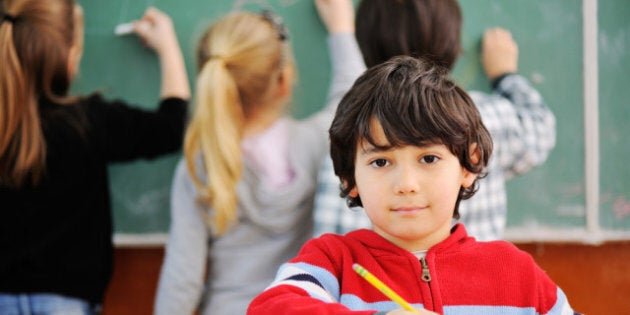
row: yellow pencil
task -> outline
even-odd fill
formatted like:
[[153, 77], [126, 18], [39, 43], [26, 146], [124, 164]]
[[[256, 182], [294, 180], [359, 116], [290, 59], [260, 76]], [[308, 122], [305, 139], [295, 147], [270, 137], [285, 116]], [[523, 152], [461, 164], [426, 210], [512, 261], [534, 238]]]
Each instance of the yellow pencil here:
[[353, 267], [354, 271], [356, 272], [368, 282], [372, 285], [379, 290], [390, 299], [395, 302], [399, 304], [403, 309], [411, 311], [415, 310], [412, 306], [396, 293], [381, 281], [359, 264], [355, 263], [354, 262]]

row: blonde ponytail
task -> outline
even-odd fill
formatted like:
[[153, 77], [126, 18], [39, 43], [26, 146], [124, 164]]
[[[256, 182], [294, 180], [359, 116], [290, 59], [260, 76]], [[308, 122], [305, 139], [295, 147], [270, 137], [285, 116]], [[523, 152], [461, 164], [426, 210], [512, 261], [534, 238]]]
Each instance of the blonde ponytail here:
[[[197, 78], [195, 103], [197, 104], [194, 114], [187, 131], [185, 139], [184, 150], [188, 169], [201, 192], [200, 198], [202, 202], [213, 205], [214, 213], [212, 217], [208, 217], [208, 224], [215, 229], [217, 234], [223, 234], [228, 228], [230, 224], [236, 221], [236, 208], [237, 204], [236, 187], [241, 175], [241, 153], [240, 144], [243, 116], [235, 82], [225, 67], [225, 63], [220, 59], [216, 58], [205, 64]], [[195, 159], [200, 150], [206, 177], [202, 181], [198, 176]]]

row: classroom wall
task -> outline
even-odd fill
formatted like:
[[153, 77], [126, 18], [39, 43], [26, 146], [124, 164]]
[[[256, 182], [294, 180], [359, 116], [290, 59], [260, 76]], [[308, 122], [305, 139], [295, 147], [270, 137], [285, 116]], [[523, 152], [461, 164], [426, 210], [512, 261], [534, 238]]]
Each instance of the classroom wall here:
[[[630, 240], [621, 242], [608, 242], [597, 246], [574, 243], [516, 243], [518, 247], [530, 253], [536, 261], [564, 291], [575, 310], [587, 315], [604, 315], [630, 314], [630, 263]], [[106, 296], [103, 315], [139, 315], [152, 313], [154, 297], [163, 256], [163, 247], [135, 248], [116, 248], [114, 276]]]

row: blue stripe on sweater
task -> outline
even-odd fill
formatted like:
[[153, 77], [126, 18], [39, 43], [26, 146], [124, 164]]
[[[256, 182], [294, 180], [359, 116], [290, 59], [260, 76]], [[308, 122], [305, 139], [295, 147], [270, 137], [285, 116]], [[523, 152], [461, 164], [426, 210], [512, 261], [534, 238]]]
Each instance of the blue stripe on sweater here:
[[444, 315], [465, 315], [476, 314], [499, 315], [538, 315], [534, 307], [525, 307], [495, 306], [482, 306], [469, 305], [465, 306], [443, 306]]
[[557, 315], [574, 314], [573, 310], [570, 308], [567, 297], [566, 296], [562, 290], [558, 287], [557, 289], [556, 296], [556, 303], [548, 313], [550, 315]]
[[303, 273], [305, 274], [296, 274], [287, 278], [284, 279], [286, 280], [303, 281], [307, 281], [312, 283], [318, 286], [323, 288], [323, 286], [316, 278], [311, 275], [307, 274]]
[[[524, 307], [524, 308], [504, 306], [480, 306], [470, 305], [468, 306], [444, 306], [444, 315], [465, 315], [476, 314], [499, 315], [539, 315], [536, 311], [534, 307]], [[387, 300], [384, 296], [384, 301], [374, 302], [366, 302], [355, 295], [351, 294], [343, 294], [340, 301], [344, 305], [353, 310], [372, 310], [388, 312], [402, 307], [395, 302]], [[412, 307], [416, 309], [422, 309], [425, 307], [420, 303], [411, 303]]]
[[[317, 266], [301, 262], [298, 263], [284, 263], [279, 269], [278, 276], [284, 276], [282, 279], [276, 278], [275, 282], [286, 280], [297, 275], [310, 275], [318, 282], [308, 281], [322, 287], [338, 300], [339, 298], [339, 285], [336, 277], [325, 269]], [[296, 272], [292, 271], [287, 274], [287, 269], [293, 269], [296, 268], [303, 272]]]
[[[401, 306], [383, 296], [383, 301], [375, 302], [367, 302], [363, 300], [359, 297], [353, 294], [344, 294], [341, 296], [340, 303], [353, 310], [370, 310], [385, 311], [389, 311], [402, 308]], [[423, 304], [415, 303], [417, 304], [411, 304], [413, 308], [419, 309], [423, 309]]]

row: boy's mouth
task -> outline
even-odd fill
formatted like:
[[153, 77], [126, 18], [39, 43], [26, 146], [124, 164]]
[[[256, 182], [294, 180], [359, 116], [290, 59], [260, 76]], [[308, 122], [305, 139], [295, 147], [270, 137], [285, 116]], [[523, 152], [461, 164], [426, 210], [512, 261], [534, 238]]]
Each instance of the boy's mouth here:
[[399, 207], [390, 209], [390, 211], [398, 213], [404, 215], [412, 215], [418, 213], [419, 213], [424, 210], [428, 209], [428, 207], [424, 206], [406, 206], [404, 207]]

